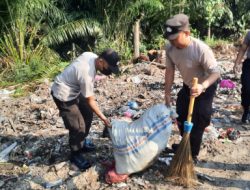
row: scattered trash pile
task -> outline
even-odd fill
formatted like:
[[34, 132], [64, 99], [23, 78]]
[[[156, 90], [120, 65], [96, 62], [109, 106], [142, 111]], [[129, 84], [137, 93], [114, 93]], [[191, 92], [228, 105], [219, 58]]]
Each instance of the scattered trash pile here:
[[[104, 127], [101, 121], [95, 116], [90, 133], [88, 138], [92, 139], [98, 148], [96, 152], [87, 154], [88, 159], [92, 161], [93, 166], [87, 171], [81, 173], [73, 169], [68, 160], [69, 153], [68, 142], [68, 133], [64, 126], [50, 95], [50, 83], [46, 81], [36, 87], [35, 92], [26, 97], [16, 99], [12, 98], [13, 90], [4, 89], [0, 91], [0, 181], [0, 189], [44, 189], [48, 188], [69, 189], [118, 189], [116, 188], [137, 189], [174, 188], [174, 186], [164, 181], [164, 173], [171, 160], [173, 155], [168, 153], [163, 152], [155, 163], [148, 169], [138, 174], [135, 174], [124, 183], [109, 185], [105, 183], [104, 175], [106, 171], [102, 163], [108, 160], [114, 160], [111, 142], [108, 138], [102, 138], [102, 132]], [[134, 64], [122, 67], [123, 74], [118, 77], [110, 76], [112, 77], [96, 76], [96, 98], [105, 115], [113, 119], [121, 118], [127, 121], [133, 121], [139, 118], [144, 112], [148, 108], [159, 103], [164, 103], [164, 65], [151, 64], [150, 62]], [[220, 63], [223, 73], [222, 78], [229, 81], [220, 84], [217, 93], [213, 106], [214, 111], [211, 125], [206, 129], [203, 139], [203, 148], [205, 152], [203, 157], [207, 158], [211, 155], [219, 155], [219, 149], [225, 149], [228, 143], [237, 145], [246, 141], [240, 141], [244, 135], [244, 130], [249, 130], [249, 126], [240, 124], [241, 111], [239, 79], [235, 78], [231, 71], [232, 69], [232, 61], [225, 61], [225, 55]], [[174, 99], [183, 83], [176, 72], [176, 79], [177, 83], [173, 86], [172, 94]], [[179, 134], [176, 127], [172, 127], [173, 132], [169, 144], [180, 141]]]
[[217, 129], [211, 126], [208, 126], [205, 130], [203, 137], [203, 142], [213, 141], [218, 140], [222, 142], [230, 142], [238, 139], [239, 137], [240, 139], [240, 131], [233, 128], [229, 128], [225, 129], [221, 128]]

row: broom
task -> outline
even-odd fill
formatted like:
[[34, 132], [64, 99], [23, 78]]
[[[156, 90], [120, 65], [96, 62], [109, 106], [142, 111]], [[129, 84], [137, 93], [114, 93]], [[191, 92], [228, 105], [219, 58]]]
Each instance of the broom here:
[[[191, 95], [190, 99], [188, 111], [187, 121], [185, 121], [184, 126], [184, 133], [182, 139], [175, 155], [170, 165], [169, 172], [167, 179], [173, 180], [176, 184], [185, 186], [186, 187], [191, 187], [197, 184], [198, 184], [197, 177], [195, 173], [194, 168], [193, 160], [191, 155], [190, 138], [190, 133], [193, 125], [191, 122], [194, 104], [195, 97]], [[193, 78], [193, 79], [192, 83], [193, 87], [196, 87], [198, 83], [198, 78]]]

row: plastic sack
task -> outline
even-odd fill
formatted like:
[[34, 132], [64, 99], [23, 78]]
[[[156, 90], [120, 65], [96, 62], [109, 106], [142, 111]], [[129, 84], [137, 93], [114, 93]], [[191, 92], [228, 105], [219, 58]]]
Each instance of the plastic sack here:
[[221, 80], [220, 85], [221, 89], [222, 88], [234, 89], [236, 86], [236, 84], [230, 80], [229, 79], [227, 80]]
[[172, 119], [177, 115], [169, 108], [168, 108], [163, 104], [158, 104], [145, 111], [143, 115], [138, 119], [130, 123], [125, 121], [115, 120], [112, 121], [112, 128], [109, 129], [110, 136], [112, 140], [113, 150], [115, 161], [115, 171], [119, 174], [129, 174], [137, 172], [142, 170], [149, 166], [158, 155], [164, 150], [166, 146], [171, 133]]
[[115, 168], [113, 168], [109, 170], [108, 171], [105, 175], [105, 181], [109, 184], [115, 183], [119, 183], [123, 182], [127, 180], [129, 176], [128, 174], [120, 174], [116, 173]]

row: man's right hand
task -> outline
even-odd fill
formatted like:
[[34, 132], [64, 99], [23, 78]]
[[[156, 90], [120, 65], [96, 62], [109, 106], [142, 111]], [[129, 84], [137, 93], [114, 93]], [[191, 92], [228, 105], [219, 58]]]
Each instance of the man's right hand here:
[[112, 127], [110, 122], [109, 119], [106, 118], [102, 120], [105, 126], [109, 127], [110, 129]]
[[87, 98], [88, 105], [90, 106], [90, 107], [103, 122], [105, 126], [106, 125], [109, 127], [111, 127], [110, 121], [105, 117], [103, 113], [102, 113], [97, 105], [96, 100], [95, 102], [95, 97], [93, 96], [91, 96]]

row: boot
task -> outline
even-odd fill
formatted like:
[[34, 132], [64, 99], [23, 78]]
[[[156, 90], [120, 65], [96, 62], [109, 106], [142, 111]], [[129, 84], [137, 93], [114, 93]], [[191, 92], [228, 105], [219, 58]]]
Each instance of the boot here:
[[80, 171], [84, 171], [92, 166], [91, 165], [85, 158], [84, 158], [82, 154], [78, 151], [79, 152], [72, 152], [70, 160], [71, 162], [72, 163], [78, 167]]
[[248, 117], [249, 109], [245, 107], [242, 109], [244, 109], [241, 121], [243, 122], [241, 123], [248, 123]]

